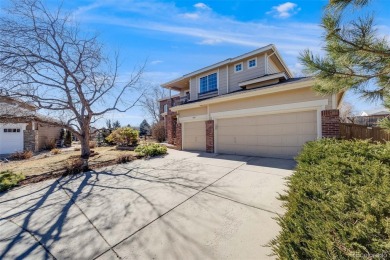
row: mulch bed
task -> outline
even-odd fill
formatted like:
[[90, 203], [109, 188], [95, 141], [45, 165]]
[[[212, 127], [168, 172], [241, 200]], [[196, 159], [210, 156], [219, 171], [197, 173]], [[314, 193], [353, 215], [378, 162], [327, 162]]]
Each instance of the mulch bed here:
[[[21, 186], [29, 184], [41, 182], [50, 179], [57, 178], [74, 174], [77, 174], [81, 172], [74, 173], [70, 173], [65, 170], [66, 169], [60, 169], [62, 170], [57, 170], [40, 174], [40, 175], [27, 176], [26, 179], [23, 180], [18, 183], [18, 186]], [[110, 160], [102, 162], [97, 162], [89, 165], [89, 167], [88, 171], [93, 170], [100, 168], [114, 165], [119, 164], [116, 159], [112, 159], [114, 160]], [[132, 156], [136, 159], [139, 159], [144, 157], [142, 156], [136, 155], [138, 156]]]

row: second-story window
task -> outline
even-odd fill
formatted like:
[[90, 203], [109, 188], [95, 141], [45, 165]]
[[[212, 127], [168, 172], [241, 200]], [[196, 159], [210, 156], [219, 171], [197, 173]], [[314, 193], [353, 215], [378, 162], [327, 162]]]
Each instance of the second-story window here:
[[256, 59], [251, 59], [253, 60], [249, 60], [248, 63], [248, 68], [253, 68], [257, 66], [256, 61]]
[[243, 70], [243, 63], [238, 63], [240, 64], [235, 64], [234, 69], [235, 72], [239, 72]]
[[203, 77], [200, 78], [200, 93], [205, 93], [217, 90], [217, 73], [214, 73], [207, 76]]
[[165, 114], [166, 113], [168, 112], [168, 104], [164, 104], [163, 109]]

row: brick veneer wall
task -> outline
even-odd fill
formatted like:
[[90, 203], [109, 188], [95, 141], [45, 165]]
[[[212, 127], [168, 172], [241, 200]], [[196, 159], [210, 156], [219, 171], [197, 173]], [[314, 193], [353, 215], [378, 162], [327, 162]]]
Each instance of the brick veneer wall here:
[[176, 147], [180, 150], [182, 150], [182, 125], [181, 123], [177, 123], [176, 126]]
[[174, 106], [179, 104], [180, 100], [179, 96], [170, 99], [169, 98], [161, 101], [160, 102], [160, 120], [164, 120], [164, 119], [161, 115], [164, 111], [164, 105], [167, 104], [168, 106], [168, 111], [166, 116], [165, 117], [166, 136], [168, 144], [175, 144], [176, 140], [176, 121], [177, 123], [176, 117], [177, 113], [170, 110], [170, 108]]
[[214, 120], [209, 120], [205, 122], [206, 124], [206, 152], [213, 153], [214, 153]]
[[322, 136], [325, 137], [339, 137], [340, 135], [340, 124], [339, 110], [337, 109], [333, 109], [331, 110], [327, 110], [321, 111], [322, 127]]
[[36, 130], [25, 130], [23, 131], [24, 139], [24, 150], [35, 152], [39, 150], [39, 138], [38, 131]]

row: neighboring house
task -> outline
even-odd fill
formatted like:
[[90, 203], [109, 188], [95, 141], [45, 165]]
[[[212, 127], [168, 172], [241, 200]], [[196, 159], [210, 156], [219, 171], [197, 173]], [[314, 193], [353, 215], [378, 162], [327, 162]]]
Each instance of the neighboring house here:
[[185, 75], [162, 85], [162, 87], [180, 92], [178, 96], [160, 100], [161, 115], [166, 125], [168, 142], [175, 145], [184, 150], [192, 150], [231, 154], [290, 158], [297, 155], [304, 143], [323, 137], [335, 137], [339, 135], [339, 107], [344, 93], [322, 96], [313, 91], [312, 87], [315, 81], [311, 78], [294, 78], [281, 57], [274, 45], [269, 45], [237, 57], [225, 60]]
[[18, 151], [29, 150], [35, 152], [45, 149], [48, 144], [59, 139], [61, 128], [56, 126], [52, 126], [42, 123], [38, 123], [39, 116], [36, 111], [36, 107], [21, 101], [7, 97], [0, 96], [0, 154], [10, 154]]
[[368, 126], [370, 127], [378, 125], [379, 121], [387, 117], [390, 117], [390, 112], [388, 109], [382, 108], [384, 109], [379, 109], [368, 111], [363, 111], [360, 116], [356, 116], [351, 118], [351, 121], [356, 124]]

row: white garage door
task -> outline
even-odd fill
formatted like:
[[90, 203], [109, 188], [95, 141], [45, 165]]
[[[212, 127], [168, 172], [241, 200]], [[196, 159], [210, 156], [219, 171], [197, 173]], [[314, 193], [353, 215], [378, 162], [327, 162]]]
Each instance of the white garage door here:
[[197, 122], [187, 122], [183, 123], [183, 149], [186, 150], [205, 151], [206, 149], [206, 130], [205, 123], [204, 121], [201, 121]]
[[301, 112], [278, 114], [246, 117], [225, 119], [217, 119], [217, 153], [235, 154], [255, 156], [275, 157], [282, 158], [291, 158], [296, 156], [305, 142], [317, 139], [317, 115], [316, 111]]
[[25, 129], [25, 125], [23, 124], [2, 124], [4, 125], [0, 125], [0, 154], [8, 154], [13, 153], [17, 151], [23, 151], [23, 130]]

